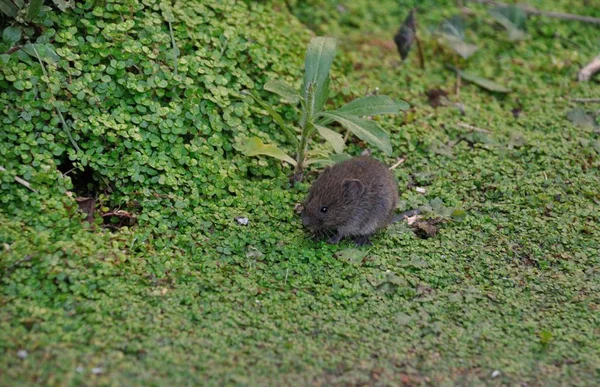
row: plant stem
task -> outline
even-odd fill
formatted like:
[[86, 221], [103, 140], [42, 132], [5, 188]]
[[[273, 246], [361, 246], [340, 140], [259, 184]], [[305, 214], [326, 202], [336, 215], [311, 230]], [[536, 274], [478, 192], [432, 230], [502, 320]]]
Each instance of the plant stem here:
[[302, 180], [301, 176], [304, 168], [304, 163], [306, 159], [306, 155], [308, 147], [308, 141], [310, 137], [310, 129], [312, 125], [307, 121], [303, 121], [302, 132], [300, 141], [298, 144], [296, 159], [297, 165], [296, 163], [294, 174], [294, 178], [297, 182]]
[[[78, 153], [81, 151], [78, 145], [75, 141], [67, 124], [58, 106], [54, 105], [56, 112], [60, 119], [64, 129], [66, 132], [70, 141]], [[39, 63], [46, 78], [49, 78], [48, 74], [39, 54], [34, 45], [31, 45], [37, 57]], [[50, 88], [49, 89], [53, 96], [56, 102], [56, 98], [53, 94]]]

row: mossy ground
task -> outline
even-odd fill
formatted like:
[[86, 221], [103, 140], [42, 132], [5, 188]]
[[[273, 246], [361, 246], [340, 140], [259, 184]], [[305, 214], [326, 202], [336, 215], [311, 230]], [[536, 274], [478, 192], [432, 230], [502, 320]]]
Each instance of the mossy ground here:
[[[598, 82], [580, 83], [575, 80], [579, 67], [597, 54], [600, 30], [589, 25], [538, 18], [529, 21], [529, 41], [508, 43], [478, 5], [469, 21], [470, 37], [482, 49], [460, 67], [511, 87], [510, 95], [493, 94], [465, 83], [456, 95], [454, 74], [443, 67], [455, 59], [426, 30], [457, 11], [453, 2], [422, 1], [419, 18], [427, 63], [426, 71], [418, 69], [415, 53], [402, 65], [390, 38], [414, 2], [385, 1], [372, 8], [369, 1], [327, 2], [289, 3], [304, 25], [341, 38], [332, 84], [336, 101], [379, 87], [379, 92], [408, 101], [413, 107], [406, 115], [379, 119], [392, 136], [395, 154], [407, 158], [395, 171], [406, 208], [440, 199], [444, 206], [466, 210], [464, 221], [444, 223], [435, 237], [422, 239], [400, 224], [374, 236], [372, 246], [356, 252], [348, 242], [333, 246], [308, 240], [293, 209], [309, 188], [310, 180], [291, 188], [287, 182], [290, 169], [274, 161], [247, 160], [228, 145], [245, 127], [221, 131], [223, 145], [211, 137], [216, 153], [204, 153], [206, 171], [185, 181], [187, 168], [172, 170], [178, 185], [128, 180], [117, 173], [112, 206], [132, 200], [135, 190], [150, 190], [139, 198], [138, 224], [110, 231], [87, 227], [63, 191], [54, 188], [60, 178], [38, 179], [35, 185], [48, 197], [39, 197], [4, 176], [2, 189], [11, 194], [0, 208], [1, 275], [0, 314], [0, 385], [44, 383], [53, 385], [192, 384], [472, 384], [593, 385], [600, 379], [600, 164], [592, 130], [573, 126], [565, 115], [574, 106], [569, 97], [600, 97]], [[265, 13], [285, 44], [276, 47], [295, 62], [268, 67], [272, 77], [280, 70], [290, 79], [300, 74], [301, 53], [309, 35], [280, 3], [273, 10], [269, 4], [264, 8], [239, 8], [241, 21], [245, 12]], [[577, 2], [535, 1], [532, 6], [600, 17], [600, 9]], [[273, 141], [283, 141], [273, 124], [256, 109], [243, 125], [266, 128]], [[449, 105], [431, 108], [425, 92], [439, 88], [448, 92]], [[458, 121], [491, 131], [483, 135], [459, 126]], [[8, 166], [24, 161], [6, 150]], [[237, 216], [249, 217], [247, 227], [235, 222]], [[94, 177], [107, 175], [98, 161]], [[35, 199], [38, 207], [15, 209]], [[361, 144], [352, 144], [351, 153], [361, 152]], [[415, 191], [414, 186], [426, 188], [425, 195]], [[81, 156], [71, 152], [71, 159], [81, 162]], [[446, 144], [466, 137], [451, 148]]]

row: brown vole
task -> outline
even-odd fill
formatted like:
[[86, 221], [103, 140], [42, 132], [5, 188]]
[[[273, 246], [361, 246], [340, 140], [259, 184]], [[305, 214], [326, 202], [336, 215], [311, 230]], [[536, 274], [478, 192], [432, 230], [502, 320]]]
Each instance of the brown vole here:
[[303, 224], [314, 232], [316, 236], [333, 235], [328, 239], [329, 243], [336, 244], [344, 237], [352, 237], [359, 246], [369, 243], [369, 236], [378, 229], [386, 226], [397, 218], [393, 216], [398, 200], [398, 191], [395, 179], [388, 167], [376, 160], [369, 157], [361, 156], [334, 165], [325, 169], [313, 184], [303, 206], [302, 217]]

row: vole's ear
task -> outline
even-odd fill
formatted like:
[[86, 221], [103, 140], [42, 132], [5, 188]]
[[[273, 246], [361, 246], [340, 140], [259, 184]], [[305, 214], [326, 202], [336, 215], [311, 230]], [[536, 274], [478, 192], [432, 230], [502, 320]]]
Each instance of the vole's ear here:
[[347, 197], [356, 199], [361, 197], [364, 191], [364, 186], [360, 180], [354, 179], [345, 179], [343, 182], [343, 187], [344, 193]]

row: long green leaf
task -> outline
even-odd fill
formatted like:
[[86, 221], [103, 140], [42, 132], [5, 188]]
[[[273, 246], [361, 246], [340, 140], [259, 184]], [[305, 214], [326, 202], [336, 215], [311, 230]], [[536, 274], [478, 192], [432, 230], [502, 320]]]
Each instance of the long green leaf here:
[[456, 15], [450, 19], [443, 21], [440, 27], [440, 34], [444, 37], [447, 44], [458, 54], [465, 59], [466, 59], [473, 55], [478, 49], [477, 45], [470, 44], [464, 41], [465, 37], [465, 27], [463, 18], [459, 15]]
[[408, 103], [400, 100], [396, 102], [389, 97], [384, 95], [375, 95], [355, 99], [339, 108], [335, 111], [356, 116], [365, 116], [385, 114], [398, 114], [400, 110], [407, 110], [409, 107]]
[[297, 104], [301, 98], [293, 87], [289, 85], [285, 82], [277, 80], [270, 80], [264, 85], [264, 89], [271, 92], [277, 94], [284, 99], [293, 104]]
[[259, 96], [252, 92], [250, 92], [250, 95], [260, 106], [266, 110], [273, 119], [285, 132], [288, 137], [294, 144], [298, 145], [298, 140], [293, 130], [287, 125], [283, 119], [272, 107], [272, 106], [262, 100]]
[[256, 137], [252, 137], [245, 143], [243, 151], [245, 155], [250, 156], [264, 155], [276, 158], [280, 160], [285, 161], [289, 163], [294, 166], [296, 165], [296, 161], [285, 153], [285, 152], [276, 146], [271, 144], [264, 144], [260, 138]]
[[[317, 37], [312, 39], [307, 48], [305, 60], [305, 70], [304, 81], [302, 91], [302, 96], [306, 104], [305, 108], [316, 114], [322, 109], [321, 102], [324, 103], [322, 94], [325, 90], [326, 83], [329, 77], [329, 73], [335, 54], [335, 50], [337, 44], [335, 38], [323, 37]], [[309, 87], [312, 87], [314, 91], [314, 98], [309, 98]], [[313, 117], [308, 117], [309, 120]]]
[[314, 125], [318, 132], [332, 147], [336, 153], [342, 153], [345, 145], [343, 136], [339, 133], [320, 125], [314, 124]]
[[511, 90], [502, 85], [490, 80], [477, 76], [471, 74], [449, 66], [451, 68], [455, 71], [465, 80], [475, 84], [487, 90], [495, 92], [505, 93], [509, 93]]
[[508, 33], [509, 40], [516, 41], [525, 39], [527, 35], [524, 29], [525, 22], [527, 18], [527, 14], [524, 10], [517, 6], [512, 5], [493, 8], [489, 12], [498, 22], [504, 26]]
[[0, 0], [0, 11], [10, 18], [14, 18], [18, 15], [19, 8], [14, 5], [10, 0]]
[[391, 155], [392, 151], [392, 147], [388, 135], [377, 123], [354, 116], [333, 111], [319, 113], [322, 117], [336, 121], [361, 139], [385, 152], [387, 155]]
[[29, 21], [33, 20], [36, 16], [38, 16], [41, 10], [41, 8], [43, 4], [43, 0], [31, 0], [28, 7], [27, 11], [26, 20]]

